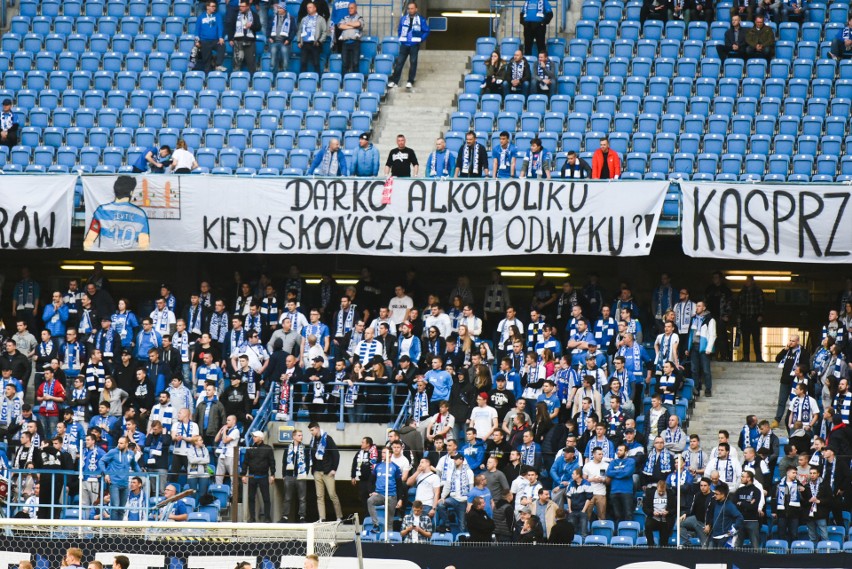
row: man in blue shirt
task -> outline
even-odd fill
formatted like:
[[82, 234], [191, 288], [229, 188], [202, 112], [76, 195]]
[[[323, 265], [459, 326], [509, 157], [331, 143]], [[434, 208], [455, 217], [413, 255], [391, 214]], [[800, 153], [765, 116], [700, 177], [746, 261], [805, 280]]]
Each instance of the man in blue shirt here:
[[553, 17], [553, 11], [548, 0], [526, 0], [526, 1], [521, 13], [521, 22], [524, 28], [524, 55], [528, 56], [533, 54], [532, 46], [535, 42], [538, 53], [544, 52], [546, 44], [546, 27]]
[[[210, 72], [214, 66], [220, 71], [224, 71], [222, 64], [225, 53], [224, 38], [224, 25], [222, 16], [217, 12], [217, 3], [211, 0], [206, 3], [206, 10], [204, 14], [197, 17], [195, 31], [197, 45], [200, 50], [200, 57], [196, 65], [196, 69], [206, 73]], [[215, 49], [215, 60], [213, 55]]]
[[400, 46], [400, 50], [394, 65], [393, 73], [388, 84], [389, 89], [395, 87], [400, 81], [405, 60], [410, 58], [410, 64], [406, 89], [412, 89], [416, 76], [418, 55], [420, 47], [427, 38], [430, 32], [427, 19], [419, 14], [417, 3], [412, 1], [407, 4], [407, 13], [401, 16], [398, 26], [398, 35]]
[[434, 389], [430, 401], [430, 414], [436, 413], [440, 401], [448, 400], [453, 383], [453, 379], [448, 372], [442, 369], [443, 361], [440, 357], [432, 357], [432, 369], [425, 374], [426, 381], [432, 385]]
[[158, 332], [153, 329], [153, 322], [149, 317], [142, 320], [142, 330], [137, 334], [136, 341], [135, 356], [137, 361], [147, 365], [149, 358], [149, 350], [162, 347], [162, 337]]
[[479, 473], [484, 469], [485, 455], [485, 446], [484, 442], [476, 437], [477, 432], [475, 428], [470, 427], [465, 432], [466, 438], [465, 442], [459, 450], [463, 455], [468, 465], [474, 473]]
[[513, 178], [515, 174], [517, 148], [510, 141], [510, 134], [506, 131], [502, 131], [499, 136], [500, 145], [495, 145], [492, 150], [493, 167], [492, 170], [496, 178], [501, 179]]
[[136, 179], [130, 176], [118, 176], [114, 184], [115, 201], [99, 205], [93, 215], [83, 245], [85, 250], [97, 249], [107, 251], [123, 251], [136, 249], [143, 250], [148, 249], [150, 242], [150, 233], [147, 213], [129, 201], [136, 186]]
[[134, 163], [132, 167], [134, 173], [143, 173], [149, 170], [149, 166], [152, 173], [163, 173], [165, 169], [171, 162], [171, 149], [168, 145], [158, 146], [152, 146], [145, 151]]
[[[181, 522], [187, 520], [189, 511], [186, 504], [181, 500], [175, 500], [160, 508], [159, 515], [159, 521], [168, 521]], [[173, 499], [177, 492], [177, 485], [169, 483], [165, 488], [163, 495], [165, 500]]]
[[429, 156], [427, 160], [426, 171], [427, 178], [444, 178], [453, 176], [455, 170], [456, 158], [456, 154], [446, 148], [446, 143], [444, 138], [438, 137], [435, 144], [435, 149]]
[[109, 486], [110, 500], [114, 506], [124, 505], [128, 499], [128, 485], [131, 472], [141, 472], [132, 451], [128, 451], [128, 439], [123, 436], [118, 439], [117, 447], [111, 450], [98, 461], [99, 468], [105, 474], [104, 479]]
[[606, 476], [610, 479], [610, 499], [615, 525], [620, 521], [627, 521], [632, 520], [634, 487], [633, 486], [633, 475], [636, 469], [635, 460], [627, 456], [627, 447], [623, 444], [619, 444], [616, 451], [616, 458], [612, 460], [607, 468]]
[[390, 461], [390, 451], [386, 446], [382, 451], [382, 461], [376, 465], [373, 471], [372, 479], [374, 490], [370, 495], [367, 501], [368, 510], [373, 523], [372, 530], [375, 534], [381, 532], [381, 523], [377, 513], [377, 506], [381, 505], [387, 507], [387, 519], [392, 522], [396, 509], [402, 507], [403, 487], [400, 468], [394, 463]]
[[355, 152], [351, 175], [359, 177], [377, 177], [379, 170], [379, 163], [380, 159], [379, 152], [370, 141], [370, 135], [366, 132], [359, 135], [359, 147]]

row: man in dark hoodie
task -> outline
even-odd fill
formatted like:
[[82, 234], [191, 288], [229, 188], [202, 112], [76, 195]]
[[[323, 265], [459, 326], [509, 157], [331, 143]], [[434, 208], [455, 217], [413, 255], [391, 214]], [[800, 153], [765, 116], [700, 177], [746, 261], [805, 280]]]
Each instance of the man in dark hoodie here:
[[743, 526], [743, 517], [729, 496], [729, 486], [721, 481], [714, 490], [714, 499], [711, 503], [708, 512], [707, 523], [705, 530], [710, 537], [710, 548], [724, 548], [727, 541], [731, 538], [735, 538]]
[[741, 476], [741, 481], [742, 485], [737, 489], [734, 497], [734, 501], [743, 518], [743, 529], [741, 539], [738, 539], [738, 545], [743, 546], [745, 539], [749, 539], [752, 548], [757, 549], [760, 545], [760, 539], [759, 535], [760, 527], [759, 514], [763, 501], [763, 496], [761, 491], [754, 484], [754, 474], [750, 471], [744, 471]]

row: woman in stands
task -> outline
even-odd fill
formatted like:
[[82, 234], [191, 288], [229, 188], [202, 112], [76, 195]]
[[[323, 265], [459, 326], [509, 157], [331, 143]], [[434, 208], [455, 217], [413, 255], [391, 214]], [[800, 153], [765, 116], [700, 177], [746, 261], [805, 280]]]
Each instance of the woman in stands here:
[[172, 162], [170, 167], [175, 174], [189, 174], [193, 170], [199, 167], [197, 162], [193, 153], [188, 150], [186, 143], [182, 138], [177, 143], [174, 151], [172, 155]]
[[504, 91], [505, 62], [502, 60], [498, 51], [492, 51], [489, 62], [486, 65], [486, 77], [483, 86], [483, 94], [493, 94], [502, 95]]

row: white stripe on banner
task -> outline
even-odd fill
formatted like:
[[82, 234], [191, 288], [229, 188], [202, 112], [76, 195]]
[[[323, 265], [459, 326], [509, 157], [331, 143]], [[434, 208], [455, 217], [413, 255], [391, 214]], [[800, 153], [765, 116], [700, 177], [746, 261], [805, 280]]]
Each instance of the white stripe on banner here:
[[74, 192], [77, 175], [30, 176], [26, 175], [0, 175], [0, 250], [33, 249], [70, 248], [71, 240], [71, 221], [73, 216]]
[[115, 177], [84, 176], [87, 231], [85, 245], [88, 250], [115, 251], [141, 250], [228, 253], [338, 253], [395, 256], [491, 256], [543, 253], [634, 256], [649, 255], [669, 182], [601, 182], [464, 180], [454, 181], [394, 179], [389, 189], [384, 180], [330, 179], [241, 179], [202, 176], [140, 175], [130, 198], [117, 199], [114, 190]]
[[766, 261], [824, 263], [849, 263], [852, 255], [852, 207], [849, 186], [787, 185], [750, 185], [730, 186], [718, 183], [696, 183], [682, 182], [683, 204], [682, 237], [684, 254], [694, 257], [761, 260]]

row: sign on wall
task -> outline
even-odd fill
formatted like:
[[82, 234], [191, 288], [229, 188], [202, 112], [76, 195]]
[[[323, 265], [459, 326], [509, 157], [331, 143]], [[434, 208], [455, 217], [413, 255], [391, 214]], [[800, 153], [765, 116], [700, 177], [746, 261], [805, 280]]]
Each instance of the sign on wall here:
[[39, 176], [11, 175], [1, 175], [0, 180], [0, 250], [69, 248], [71, 243], [71, 223], [73, 215], [74, 188], [77, 177], [73, 175]]
[[821, 263], [849, 263], [852, 259], [852, 207], [850, 186], [828, 186], [742, 185], [732, 187], [719, 183], [685, 183], [681, 184], [683, 196], [683, 219], [682, 224], [683, 250], [688, 256], [748, 260]]
[[520, 255], [542, 253], [636, 256], [649, 255], [668, 182], [592, 182], [503, 180], [394, 180], [390, 187], [382, 180], [299, 178], [279, 179], [152, 175], [129, 178], [136, 182], [131, 190], [126, 179], [116, 185], [117, 177], [84, 176], [87, 228], [85, 246], [88, 250], [115, 251], [137, 250], [230, 253], [341, 253], [395, 256]]

